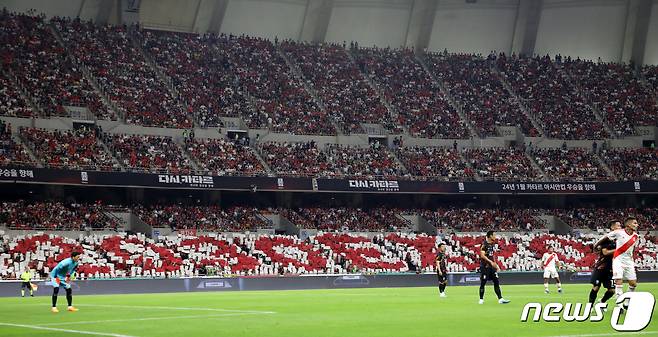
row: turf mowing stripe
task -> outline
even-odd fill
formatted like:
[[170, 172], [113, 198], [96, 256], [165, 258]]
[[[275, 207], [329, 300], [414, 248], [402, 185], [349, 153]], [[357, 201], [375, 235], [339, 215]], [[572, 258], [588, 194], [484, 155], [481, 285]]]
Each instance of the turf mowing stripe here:
[[0, 325], [5, 326], [25, 328], [27, 329], [42, 330], [52, 331], [65, 332], [78, 334], [93, 335], [99, 336], [122, 337], [136, 337], [138, 336], [125, 335], [121, 334], [98, 332], [78, 330], [65, 329], [44, 327], [40, 326], [19, 324], [8, 323], [4, 323], [0, 322]]
[[173, 310], [196, 311], [203, 311], [226, 312], [246, 313], [261, 314], [274, 314], [277, 312], [269, 311], [241, 310], [227, 309], [212, 308], [194, 307], [178, 307], [156, 306], [143, 306], [121, 305], [115, 305], [93, 304], [83, 304], [78, 307], [98, 307], [121, 308], [150, 309]]
[[253, 315], [257, 315], [261, 313], [225, 313], [227, 314], [203, 315], [174, 316], [158, 317], [137, 318], [129, 319], [100, 320], [94, 321], [78, 321], [55, 323], [49, 323], [39, 324], [36, 326], [57, 326], [66, 325], [89, 324], [109, 323], [122, 322], [144, 321], [161, 320], [178, 319], [211, 318], [216, 318], [234, 316]]

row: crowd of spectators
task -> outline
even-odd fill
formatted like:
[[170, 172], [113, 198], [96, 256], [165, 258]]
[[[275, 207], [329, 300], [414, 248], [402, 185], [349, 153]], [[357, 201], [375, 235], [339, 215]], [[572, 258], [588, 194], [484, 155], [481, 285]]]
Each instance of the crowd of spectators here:
[[497, 136], [496, 126], [518, 126], [525, 135], [532, 137], [539, 136], [539, 132], [504, 87], [501, 81], [492, 70], [492, 57], [485, 59], [481, 55], [465, 54], [430, 53], [426, 56], [428, 65], [438, 78], [444, 82], [451, 94], [463, 108], [464, 113], [475, 127], [480, 137]]
[[634, 216], [638, 218], [639, 230], [642, 231], [658, 229], [658, 208], [610, 208], [592, 207], [588, 208], [580, 207], [581, 208], [559, 209], [550, 210], [546, 213], [552, 214], [558, 217], [573, 228], [586, 229], [595, 229], [608, 230], [608, 221], [614, 220], [618, 220], [622, 222], [629, 216]]
[[644, 77], [648, 83], [654, 91], [654, 95], [658, 95], [658, 66], [654, 65], [645, 65], [642, 69], [642, 73]]
[[107, 153], [104, 149], [98, 142], [96, 135], [97, 131], [93, 129], [82, 128], [73, 130], [50, 130], [35, 128], [21, 127], [19, 130], [20, 137], [30, 146], [33, 152], [47, 167], [91, 170], [108, 171], [120, 168], [113, 160], [111, 154]]
[[48, 22], [41, 16], [33, 16], [9, 13], [4, 8], [0, 16], [0, 37], [3, 47], [2, 57], [4, 65], [10, 69], [18, 82], [32, 97], [35, 102], [46, 116], [68, 116], [64, 106], [75, 106], [86, 107], [93, 113], [102, 118], [112, 118], [111, 114], [105, 108], [100, 98], [88, 81], [84, 78], [81, 70], [77, 68], [69, 58], [65, 49], [58, 42], [48, 27]]
[[358, 147], [335, 145], [326, 145], [325, 150], [327, 160], [332, 166], [332, 171], [328, 174], [339, 176], [366, 177], [375, 177], [379, 176], [388, 177], [397, 177], [405, 175], [402, 169], [391, 152], [385, 146], [381, 146], [376, 143], [368, 147]]
[[246, 207], [239, 207], [223, 208], [219, 206], [194, 206], [172, 205], [154, 205], [152, 206], [137, 206], [133, 207], [133, 212], [143, 221], [150, 226], [160, 228], [171, 228], [172, 230], [191, 229], [202, 231], [227, 232], [238, 232], [253, 231], [259, 228], [263, 228], [272, 226], [260, 217], [258, 209]]
[[119, 223], [105, 213], [105, 207], [101, 202], [91, 203], [70, 203], [58, 201], [28, 201], [22, 200], [14, 202], [2, 202], [2, 206], [0, 209], [0, 224], [12, 229], [23, 230], [72, 230], [99, 229], [109, 229], [116, 230]]
[[[449, 272], [475, 272], [479, 266], [479, 249], [484, 239], [482, 235], [450, 235], [439, 237], [433, 235], [398, 233], [369, 237], [356, 234], [319, 232], [304, 240], [290, 235], [242, 234], [228, 236], [216, 233], [200, 236], [163, 236], [150, 239], [141, 234], [89, 235], [75, 239], [46, 234], [7, 236], [0, 236], [0, 278], [17, 278], [28, 267], [35, 271], [37, 279], [47, 277], [48, 272], [62, 259], [74, 251], [82, 252], [78, 274], [80, 279], [95, 278], [103, 279], [137, 277], [169, 278], [208, 275], [210, 270], [216, 271], [215, 275], [265, 276], [282, 275], [413, 272], [434, 272], [438, 241], [446, 243], [447, 268]], [[566, 269], [583, 271], [593, 269], [597, 256], [590, 246], [598, 239], [597, 235], [574, 236], [533, 233], [524, 234], [519, 233], [512, 235], [501, 235], [497, 241], [497, 251], [494, 258], [502, 270], [521, 271], [542, 271], [541, 256], [552, 246]], [[641, 235], [635, 261], [639, 269], [655, 270], [658, 266], [656, 255], [657, 241], [655, 237]]]
[[95, 78], [101, 88], [117, 106], [127, 123], [148, 126], [179, 128], [190, 128], [193, 124], [192, 120], [179, 100], [173, 96], [165, 82], [159, 78], [154, 70], [150, 66], [144, 56], [131, 40], [129, 31], [139, 28], [124, 26], [97, 25], [91, 22], [74, 19], [54, 18], [52, 22], [61, 34], [68, 50], [77, 61], [87, 67]]
[[222, 35], [217, 42], [218, 49], [225, 51], [228, 59], [242, 85], [253, 98], [256, 111], [246, 118], [249, 128], [269, 128], [276, 132], [299, 134], [320, 134], [335, 135], [336, 131], [326, 113], [319, 108], [305, 88], [302, 82], [296, 78], [272, 42], [261, 38], [242, 36]]
[[470, 180], [474, 179], [474, 172], [467, 164], [458, 150], [453, 148], [431, 147], [402, 147], [395, 150], [397, 155], [404, 165], [413, 179], [426, 179], [452, 181], [457, 180]]
[[0, 115], [16, 117], [31, 117], [34, 113], [28, 102], [24, 99], [12, 81], [7, 77], [8, 75], [0, 72]]
[[315, 142], [284, 143], [268, 142], [260, 145], [260, 150], [263, 158], [275, 174], [284, 175], [301, 176], [308, 175], [323, 175], [330, 171], [332, 166], [325, 153], [318, 148]]
[[654, 180], [658, 179], [658, 151], [654, 148], [638, 148], [636, 149], [608, 149], [601, 152], [601, 156], [619, 180], [626, 181], [649, 180]]
[[33, 162], [26, 150], [22, 145], [15, 142], [12, 137], [11, 125], [0, 120], [0, 166], [13, 165], [33, 165]]
[[200, 127], [216, 127], [222, 125], [221, 117], [225, 116], [232, 117], [250, 116], [252, 109], [248, 103], [248, 98], [243, 91], [239, 81], [225, 51], [219, 50], [216, 44], [218, 37], [212, 33], [203, 35], [147, 30], [141, 30], [139, 36], [145, 50], [168, 77], [172, 79], [174, 86], [188, 107], [189, 113], [193, 114]]
[[658, 121], [658, 106], [656, 102], [656, 92], [645, 87], [636, 75], [632, 66], [627, 64], [595, 62], [578, 59], [564, 63], [564, 67], [573, 74], [587, 95], [590, 101], [598, 106], [606, 122], [618, 136], [628, 136], [636, 134], [634, 126], [656, 126]]
[[496, 65], [502, 72], [504, 77], [524, 102], [526, 106], [541, 123], [547, 137], [563, 139], [601, 139], [609, 136], [600, 122], [598, 122], [592, 109], [564, 73], [559, 70], [557, 63], [547, 57], [527, 57], [507, 56], [502, 54], [497, 57]]
[[414, 52], [410, 49], [370, 48], [354, 48], [358, 65], [365, 74], [372, 77], [382, 90], [385, 97], [394, 107], [398, 115], [397, 123], [408, 127], [411, 134], [418, 137], [433, 138], [452, 138], [459, 139], [468, 138], [468, 128], [437, 85], [415, 57]]
[[192, 165], [179, 146], [174, 142], [173, 138], [162, 136], [140, 135], [114, 134], [104, 134], [102, 139], [123, 166], [132, 170], [151, 172], [186, 173], [191, 171]]
[[547, 176], [555, 180], [562, 181], [601, 181], [610, 180], [611, 178], [605, 170], [600, 164], [595, 154], [581, 148], [557, 149], [543, 149], [535, 148], [531, 154], [533, 159]]
[[223, 139], [187, 139], [185, 145], [187, 151], [201, 169], [213, 175], [248, 175], [261, 174], [265, 173], [265, 169], [260, 162], [251, 148], [247, 145], [242, 144], [238, 141], [231, 141]]
[[464, 155], [479, 176], [485, 180], [511, 181], [528, 180], [534, 180], [541, 178], [539, 173], [533, 167], [529, 159], [522, 149], [514, 148], [477, 148], [464, 151]]
[[321, 151], [315, 142], [285, 143], [279, 143], [269, 142], [261, 145], [260, 149], [264, 159], [276, 174], [299, 176], [311, 175], [323, 177], [340, 177], [344, 176], [359, 177], [374, 177], [378, 176], [397, 177], [404, 175], [401, 168], [390, 151], [384, 146], [376, 144], [366, 147], [350, 146], [327, 144]]
[[542, 214], [541, 210], [537, 209], [516, 209], [506, 208], [502, 209], [494, 208], [439, 208], [435, 210], [414, 210], [414, 213], [420, 214], [432, 225], [438, 229], [444, 229], [451, 228], [452, 230], [465, 232], [478, 231], [485, 231], [491, 229], [501, 231], [529, 231], [545, 227], [534, 217]]
[[389, 129], [393, 128], [387, 108], [382, 104], [376, 91], [372, 89], [358, 68], [350, 59], [345, 48], [337, 44], [310, 44], [287, 41], [281, 44], [282, 48], [293, 61], [299, 66], [304, 77], [310, 82], [322, 101], [327, 113], [341, 125], [344, 132], [363, 132], [361, 123], [377, 123], [382, 124]]
[[350, 208], [343, 207], [339, 208], [301, 208], [296, 211], [297, 215], [293, 216], [301, 222], [297, 225], [301, 227], [329, 231], [395, 231], [409, 227], [409, 223], [405, 220], [399, 217], [400, 210], [379, 208], [369, 210], [365, 210], [360, 208]]

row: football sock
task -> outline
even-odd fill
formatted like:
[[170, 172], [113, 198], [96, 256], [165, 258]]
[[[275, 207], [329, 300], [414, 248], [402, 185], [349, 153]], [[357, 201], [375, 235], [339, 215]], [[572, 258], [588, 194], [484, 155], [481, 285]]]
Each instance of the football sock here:
[[22, 288], [21, 291], [21, 296], [23, 296], [24, 298], [25, 292]]
[[499, 299], [503, 298], [502, 297], [501, 289], [500, 288], [499, 281], [496, 279], [494, 279], [494, 290], [498, 298]]
[[[589, 303], [594, 303], [596, 299], [597, 293], [597, 291], [591, 290], [590, 289], [589, 299]], [[607, 295], [607, 292], [606, 293]], [[605, 299], [605, 296], [604, 297]]]
[[608, 301], [615, 293], [615, 291], [613, 290], [608, 289], [604, 294], [601, 300], [601, 303], [604, 303]]
[[66, 289], [66, 296], [69, 308], [71, 305], [72, 307], [72, 289]]
[[635, 286], [629, 286], [628, 290], [630, 291], [628, 292], [634, 292], [636, 288]]
[[53, 287], [52, 303], [52, 307], [56, 307], [57, 300], [57, 296], [59, 291], [59, 287], [55, 287], [54, 289]]
[[615, 285], [615, 293], [617, 297], [621, 296], [623, 293], [623, 285]]
[[439, 289], [442, 294], [445, 290], [446, 286], [446, 284], [443, 284], [443, 283], [439, 285]]
[[482, 280], [481, 283], [479, 290], [479, 295], [481, 300], [483, 299], [485, 292], [485, 287], [486, 281], [484, 280]]

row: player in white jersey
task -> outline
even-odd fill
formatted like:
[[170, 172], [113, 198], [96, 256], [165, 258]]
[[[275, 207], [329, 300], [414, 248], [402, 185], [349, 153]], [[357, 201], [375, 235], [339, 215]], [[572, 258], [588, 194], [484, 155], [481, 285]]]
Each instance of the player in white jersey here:
[[549, 294], [549, 280], [552, 278], [556, 280], [556, 285], [560, 294], [562, 291], [561, 284], [557, 270], [560, 264], [559, 258], [555, 252], [553, 247], [549, 247], [547, 252], [543, 256], [541, 260], [542, 266], [544, 269], [544, 281], [545, 293]]
[[624, 221], [625, 228], [616, 230], [609, 233], [599, 240], [595, 246], [599, 245], [607, 238], [617, 243], [613, 256], [612, 266], [613, 278], [615, 285], [615, 293], [617, 297], [623, 294], [623, 281], [627, 279], [629, 286], [628, 290], [631, 292], [635, 291], [637, 284], [637, 279], [633, 255], [634, 251], [634, 246], [636, 246], [639, 240], [639, 236], [637, 232], [638, 228], [638, 223], [636, 217], [629, 217]]

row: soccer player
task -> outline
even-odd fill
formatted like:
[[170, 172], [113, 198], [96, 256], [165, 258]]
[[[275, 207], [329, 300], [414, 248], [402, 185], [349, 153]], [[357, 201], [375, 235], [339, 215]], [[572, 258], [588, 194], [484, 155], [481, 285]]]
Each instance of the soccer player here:
[[80, 258], [80, 252], [72, 252], [70, 257], [65, 259], [58, 263], [56, 267], [49, 273], [53, 284], [52, 307], [51, 311], [54, 313], [58, 313], [59, 311], [56, 306], [60, 285], [65, 288], [68, 305], [68, 311], [73, 312], [79, 311], [72, 304], [72, 291], [70, 282], [70, 278], [78, 266], [78, 262]]
[[30, 296], [33, 297], [33, 289], [31, 281], [32, 277], [32, 275], [31, 271], [28, 267], [20, 276], [21, 280], [22, 280], [21, 291], [21, 297], [25, 297], [25, 288], [29, 289]]
[[[589, 302], [594, 303], [601, 285], [607, 289], [600, 302], [604, 303], [615, 294], [615, 288], [612, 283], [612, 264], [613, 256], [616, 246], [614, 242], [606, 238], [601, 245], [593, 247], [598, 254], [598, 257], [593, 270], [590, 282], [593, 285], [589, 295]], [[613, 220], [609, 222], [610, 231], [615, 231], [621, 229], [621, 222], [618, 220]]]
[[634, 246], [636, 245], [639, 239], [639, 235], [637, 234], [638, 226], [637, 218], [630, 216], [624, 222], [625, 228], [612, 231], [598, 241], [595, 246], [600, 246], [606, 238], [616, 242], [616, 247], [613, 254], [612, 265], [612, 278], [615, 282], [615, 293], [617, 297], [623, 295], [623, 281], [627, 280], [629, 286], [628, 290], [631, 292], [635, 291], [637, 284], [637, 278], [635, 270], [635, 265], [633, 257]]
[[561, 284], [557, 270], [560, 263], [557, 255], [554, 251], [554, 247], [549, 247], [548, 252], [544, 253], [541, 261], [544, 269], [544, 273], [543, 277], [544, 279], [544, 283], [545, 293], [549, 294], [549, 280], [552, 278], [556, 280], [556, 285], [558, 289], [558, 293], [562, 292]]
[[440, 297], [446, 297], [445, 291], [447, 284], [447, 261], [445, 253], [446, 248], [444, 243], [440, 243], [438, 246], [438, 250], [436, 258], [436, 267], [439, 287]]
[[502, 297], [498, 276], [497, 272], [500, 270], [499, 266], [494, 261], [494, 255], [496, 239], [494, 231], [491, 230], [486, 233], [486, 237], [480, 248], [480, 276], [481, 282], [479, 290], [480, 299], [478, 304], [484, 304], [484, 300], [485, 286], [488, 280], [492, 280], [494, 284], [494, 290], [498, 298], [498, 302], [501, 304], [506, 304], [510, 302]]

